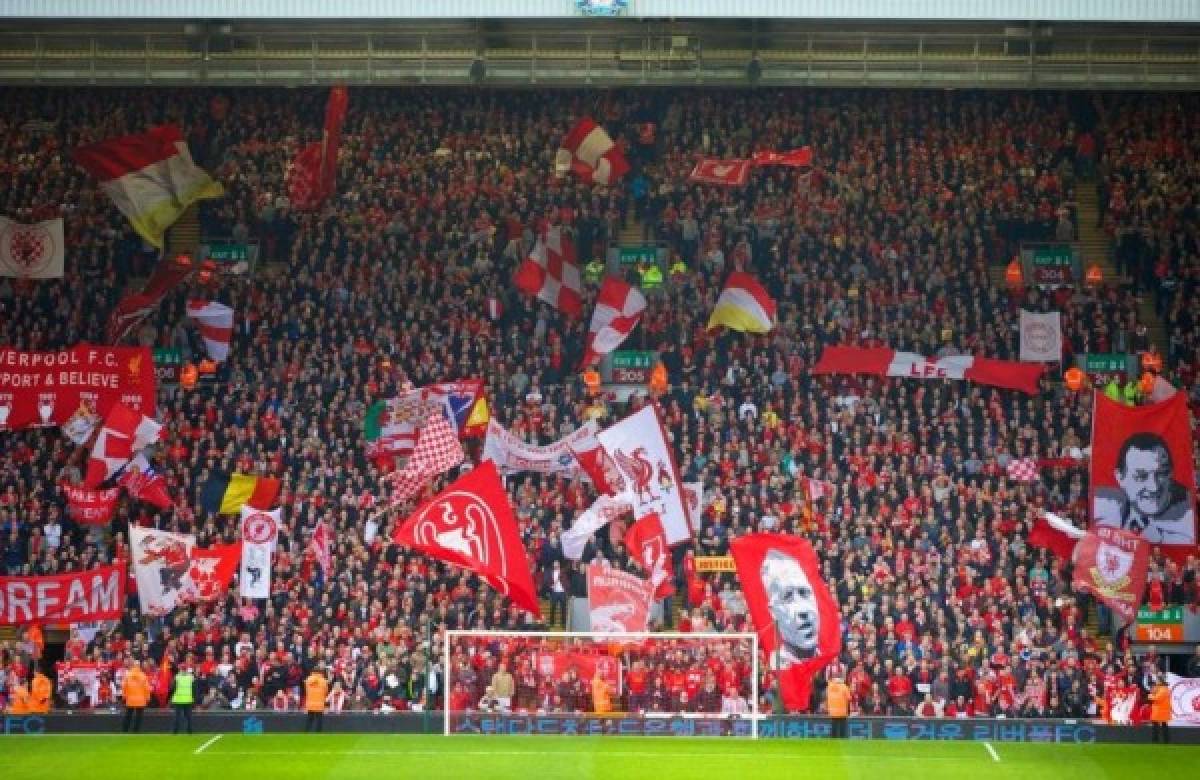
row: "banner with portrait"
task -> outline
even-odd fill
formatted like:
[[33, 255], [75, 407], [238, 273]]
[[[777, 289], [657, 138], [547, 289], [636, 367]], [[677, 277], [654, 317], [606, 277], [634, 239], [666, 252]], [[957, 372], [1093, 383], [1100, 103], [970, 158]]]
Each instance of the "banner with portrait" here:
[[1113, 527], [1136, 534], [1155, 545], [1162, 545], [1165, 553], [1173, 558], [1182, 559], [1195, 552], [1196, 538], [1195, 509], [1195, 482], [1189, 413], [1186, 397], [1181, 393], [1159, 403], [1130, 408], [1097, 392], [1093, 420], [1091, 474], [1091, 501], [1093, 525]]

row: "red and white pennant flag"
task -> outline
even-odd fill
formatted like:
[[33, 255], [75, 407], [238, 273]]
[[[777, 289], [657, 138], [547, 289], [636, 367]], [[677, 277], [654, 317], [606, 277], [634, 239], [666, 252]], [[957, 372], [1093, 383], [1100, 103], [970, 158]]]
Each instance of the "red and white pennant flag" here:
[[187, 315], [196, 321], [208, 354], [213, 360], [222, 361], [228, 357], [233, 328], [234, 312], [230, 307], [217, 302], [197, 300], [192, 300], [187, 303]]
[[518, 289], [547, 303], [570, 316], [578, 316], [582, 313], [581, 276], [573, 243], [561, 226], [554, 226], [539, 238], [529, 257], [519, 267], [513, 281]]
[[582, 365], [589, 366], [617, 348], [630, 334], [638, 323], [647, 305], [644, 295], [637, 289], [617, 277], [610, 276], [605, 278], [598, 295], [590, 324], [587, 345]]

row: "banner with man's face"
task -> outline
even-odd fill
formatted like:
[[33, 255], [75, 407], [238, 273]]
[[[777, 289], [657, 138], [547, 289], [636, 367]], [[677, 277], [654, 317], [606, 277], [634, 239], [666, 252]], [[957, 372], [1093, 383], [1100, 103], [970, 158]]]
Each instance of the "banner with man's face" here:
[[821, 576], [819, 561], [810, 544], [802, 538], [783, 534], [759, 533], [733, 539], [730, 546], [749, 612], [759, 638], [759, 642], [771, 666], [778, 675], [781, 696], [788, 711], [808, 710], [812, 677], [836, 657], [841, 647], [840, 615], [837, 604]]
[[1196, 543], [1195, 502], [1195, 483], [1189, 415], [1186, 397], [1181, 393], [1159, 403], [1131, 408], [1097, 393], [1093, 428], [1091, 469], [1092, 517], [1095, 525], [1113, 527], [1136, 534], [1153, 544], [1162, 545], [1169, 555], [1182, 557], [1193, 552]]

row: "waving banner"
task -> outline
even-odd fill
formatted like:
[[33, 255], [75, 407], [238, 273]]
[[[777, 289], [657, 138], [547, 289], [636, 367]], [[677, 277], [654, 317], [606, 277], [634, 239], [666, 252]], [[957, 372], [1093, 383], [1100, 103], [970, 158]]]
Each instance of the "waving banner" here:
[[691, 519], [682, 484], [658, 414], [653, 406], [647, 406], [597, 434], [597, 438], [616, 463], [625, 481], [625, 488], [633, 498], [634, 514], [639, 518], [651, 512], [657, 513], [661, 520], [667, 543], [673, 546], [692, 538]]
[[29, 352], [0, 347], [0, 431], [65, 424], [86, 400], [99, 416], [105, 416], [114, 404], [120, 402], [150, 417], [155, 413], [155, 373], [150, 349], [145, 347], [119, 347], [81, 345], [56, 352]]
[[864, 374], [926, 380], [955, 379], [1022, 391], [1032, 395], [1039, 393], [1039, 382], [1045, 370], [1042, 365], [984, 358], [967, 355], [950, 355], [938, 358], [929, 358], [915, 353], [901, 352], [886, 348], [872, 348], [848, 346], [830, 346], [825, 348], [818, 362], [811, 370], [811, 374]]
[[816, 673], [836, 658], [841, 648], [840, 616], [837, 604], [821, 576], [820, 564], [809, 542], [802, 538], [785, 534], [759, 533], [736, 538], [729, 546], [745, 596], [747, 606], [762, 648], [779, 676], [780, 690], [785, 706], [790, 710], [805, 710], [809, 709], [812, 680]]
[[491, 461], [484, 461], [482, 465], [452, 483], [436, 496], [418, 507], [393, 535], [394, 541], [430, 556], [473, 571], [501, 593], [510, 597], [514, 604], [540, 618], [540, 609], [519, 527], [495, 466]]
[[266, 511], [244, 506], [241, 510], [241, 561], [239, 577], [240, 594], [244, 598], [265, 599], [270, 597], [273, 554], [277, 544], [279, 527], [282, 519], [282, 508]]
[[24, 577], [0, 577], [0, 625], [17, 625], [84, 622], [102, 620], [116, 620], [121, 617], [124, 605], [124, 588], [126, 577], [124, 563], [61, 575]]
[[572, 445], [578, 448], [591, 442], [587, 450], [597, 446], [595, 440], [598, 427], [594, 421], [590, 421], [557, 441], [541, 446], [527, 443], [506, 429], [493, 418], [489, 421], [483, 449], [483, 458], [493, 461], [502, 475], [528, 471], [545, 474], [559, 474], [569, 477], [579, 476], [580, 470], [579, 465], [572, 452]]
[[1200, 726], [1200, 678], [1182, 677], [1168, 672], [1167, 677], [1171, 700], [1171, 717], [1170, 726], [1187, 726], [1196, 727]]
[[1097, 392], [1093, 419], [1091, 477], [1094, 524], [1127, 530], [1154, 544], [1164, 544], [1164, 552], [1181, 562], [1196, 551], [1195, 482], [1188, 402], [1185, 394], [1179, 393], [1162, 402], [1136, 407], [1128, 407]]
[[648, 582], [632, 574], [604, 565], [592, 563], [587, 567], [587, 579], [591, 632], [643, 632], [647, 630], [651, 603], [653, 596], [653, 586]]
[[1084, 535], [1076, 545], [1074, 552], [1074, 575], [1072, 585], [1075, 590], [1091, 593], [1107, 605], [1128, 624], [1133, 621], [1144, 594], [1151, 545], [1141, 537], [1129, 532], [1105, 526], [1101, 526]]
[[142, 614], [161, 616], [169, 613], [186, 600], [189, 587], [188, 578], [192, 551], [195, 546], [195, 536], [191, 534], [180, 534], [130, 525], [130, 554], [137, 586]]
[[62, 488], [68, 501], [68, 515], [77, 523], [84, 525], [104, 525], [110, 520], [121, 491], [119, 487], [102, 490], [94, 490], [63, 484]]

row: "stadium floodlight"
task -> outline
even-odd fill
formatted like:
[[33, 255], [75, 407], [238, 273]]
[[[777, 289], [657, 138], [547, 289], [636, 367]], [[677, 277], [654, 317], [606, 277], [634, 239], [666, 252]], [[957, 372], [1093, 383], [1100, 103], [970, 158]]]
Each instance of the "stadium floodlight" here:
[[759, 644], [755, 633], [627, 633], [446, 630], [442, 649], [444, 734], [479, 734], [725, 736], [758, 738]]

